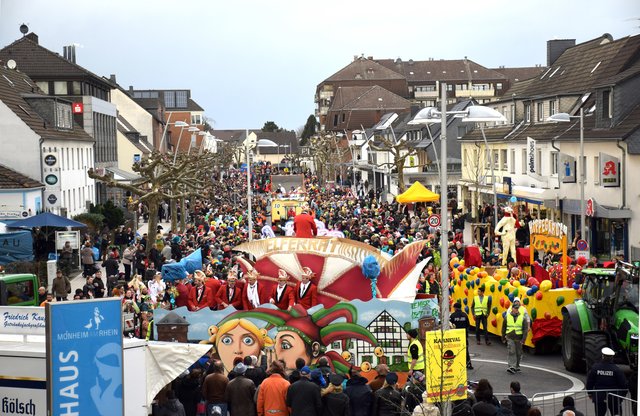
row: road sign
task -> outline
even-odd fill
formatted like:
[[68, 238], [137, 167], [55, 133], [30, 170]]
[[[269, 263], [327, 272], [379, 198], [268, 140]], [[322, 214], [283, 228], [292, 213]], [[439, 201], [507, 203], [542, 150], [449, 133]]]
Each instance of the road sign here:
[[587, 241], [583, 239], [579, 239], [576, 243], [576, 249], [580, 251], [587, 251], [589, 247]]
[[433, 214], [428, 217], [427, 221], [430, 227], [436, 227], [440, 226], [440, 215], [436, 214]]

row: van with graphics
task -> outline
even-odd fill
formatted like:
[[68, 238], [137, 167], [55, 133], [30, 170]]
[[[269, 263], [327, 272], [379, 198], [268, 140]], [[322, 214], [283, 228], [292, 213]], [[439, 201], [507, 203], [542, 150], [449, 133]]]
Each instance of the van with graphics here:
[[39, 306], [38, 297], [38, 290], [39, 284], [38, 277], [32, 274], [0, 274], [0, 306]]

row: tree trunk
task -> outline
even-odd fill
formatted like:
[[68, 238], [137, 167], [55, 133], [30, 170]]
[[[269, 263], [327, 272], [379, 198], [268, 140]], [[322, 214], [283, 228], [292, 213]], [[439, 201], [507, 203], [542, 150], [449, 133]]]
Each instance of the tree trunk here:
[[[177, 205], [176, 200], [172, 197], [170, 201], [171, 217], [171, 229], [173, 232], [177, 232]], [[175, 183], [172, 187], [172, 196], [176, 194], [176, 186]]]
[[186, 219], [188, 212], [187, 214], [186, 205], [186, 196], [182, 198], [181, 199], [181, 231], [182, 233], [186, 232]]
[[398, 194], [399, 194], [403, 193], [406, 189], [404, 181], [404, 171], [403, 173], [404, 165], [404, 159], [398, 159], [395, 163], [397, 172], [398, 186]]
[[160, 201], [156, 198], [152, 198], [147, 201], [148, 207], [148, 212], [149, 216], [147, 236], [147, 247], [144, 247], [148, 257], [151, 248], [156, 239], [158, 220], [158, 214]]

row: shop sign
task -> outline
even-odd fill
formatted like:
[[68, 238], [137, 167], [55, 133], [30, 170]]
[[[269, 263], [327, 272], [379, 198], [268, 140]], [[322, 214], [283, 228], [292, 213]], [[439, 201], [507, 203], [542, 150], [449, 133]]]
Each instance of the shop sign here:
[[537, 176], [536, 161], [536, 140], [530, 137], [527, 137], [527, 147], [526, 151], [527, 161], [527, 174], [530, 176]]
[[572, 156], [564, 153], [560, 153], [558, 159], [558, 172], [562, 183], [576, 183], [576, 159]]
[[599, 155], [600, 182], [603, 187], [617, 187], [620, 185], [619, 176], [619, 158], [600, 152]]

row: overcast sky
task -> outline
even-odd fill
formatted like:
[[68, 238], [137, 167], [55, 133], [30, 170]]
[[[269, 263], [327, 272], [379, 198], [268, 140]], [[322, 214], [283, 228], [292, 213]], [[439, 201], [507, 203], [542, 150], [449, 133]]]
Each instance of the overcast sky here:
[[116, 74], [118, 83], [125, 88], [131, 85], [138, 89], [190, 89], [194, 100], [204, 108], [206, 117], [215, 120], [215, 128], [260, 128], [268, 119], [287, 129], [298, 129], [314, 111], [314, 95], [317, 84], [350, 63], [355, 55], [408, 60], [468, 58], [487, 67], [520, 67], [546, 63], [546, 41], [550, 39], [576, 39], [578, 43], [609, 33], [616, 39], [640, 33], [640, 0], [539, 0], [534, 2], [507, 0], [462, 0], [456, 1], [396, 0], [392, 1], [328, 0], [314, 2], [302, 0], [81, 0], [0, 0], [0, 48], [22, 37], [18, 27], [25, 22], [39, 37], [40, 45], [61, 54], [64, 45], [77, 44], [77, 63], [98, 75]]

